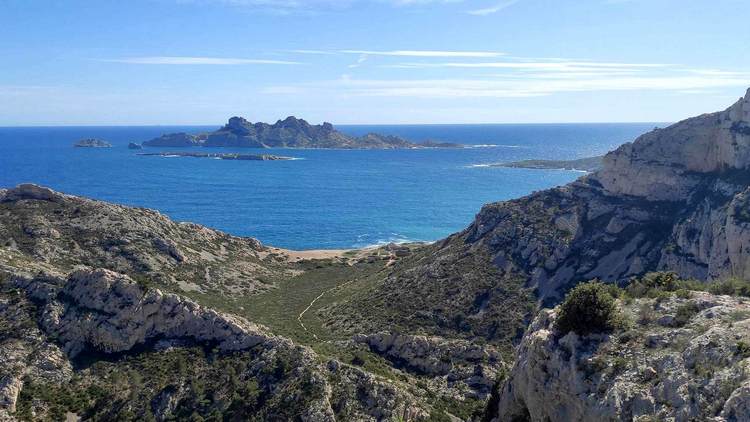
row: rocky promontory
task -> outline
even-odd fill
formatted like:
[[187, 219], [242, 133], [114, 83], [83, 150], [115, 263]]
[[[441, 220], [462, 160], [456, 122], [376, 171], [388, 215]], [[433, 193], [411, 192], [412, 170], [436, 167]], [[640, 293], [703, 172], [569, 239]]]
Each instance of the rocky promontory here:
[[83, 139], [78, 141], [73, 145], [74, 147], [91, 148], [108, 148], [113, 146], [110, 143], [100, 139], [90, 138], [86, 138], [88, 139]]

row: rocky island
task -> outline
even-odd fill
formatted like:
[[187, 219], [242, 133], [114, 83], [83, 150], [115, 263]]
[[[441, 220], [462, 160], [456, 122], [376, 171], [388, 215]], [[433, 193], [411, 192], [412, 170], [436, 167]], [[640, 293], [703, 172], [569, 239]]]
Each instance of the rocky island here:
[[128, 145], [128, 149], [135, 150], [139, 150], [143, 148], [141, 144], [132, 142], [131, 141]]
[[74, 147], [89, 148], [108, 148], [113, 146], [110, 143], [100, 139], [90, 138], [86, 138], [88, 139], [83, 139], [78, 141], [73, 145]]
[[494, 164], [489, 166], [496, 167], [522, 168], [533, 169], [568, 170], [590, 172], [596, 171], [602, 168], [603, 156], [597, 156], [571, 160], [547, 160], [533, 159], [506, 163]]
[[335, 129], [332, 124], [312, 125], [304, 120], [290, 116], [273, 124], [263, 123], [253, 123], [241, 117], [232, 117], [225, 126], [213, 132], [195, 135], [184, 133], [173, 133], [143, 142], [143, 146], [158, 147], [187, 147], [196, 146], [219, 147], [268, 148], [318, 148], [341, 149], [402, 149], [425, 148], [458, 148], [463, 146], [458, 144], [431, 142], [421, 143], [413, 143], [399, 137], [372, 133], [359, 137], [347, 135]]
[[145, 156], [179, 157], [210, 158], [224, 160], [235, 160], [258, 161], [268, 161], [293, 160], [293, 157], [280, 156], [268, 154], [250, 154], [228, 153], [210, 153], [188, 152], [161, 152], [157, 153], [139, 153], [136, 155]]
[[604, 156], [602, 167], [570, 184], [483, 207], [468, 228], [436, 243], [346, 251], [296, 252], [266, 246], [251, 238], [237, 237], [191, 223], [178, 223], [155, 211], [112, 204], [69, 195], [31, 184], [0, 191], [0, 420], [197, 420], [516, 421], [687, 420], [743, 421], [750, 412], [750, 207], [750, 91], [725, 111], [698, 116], [646, 134]]

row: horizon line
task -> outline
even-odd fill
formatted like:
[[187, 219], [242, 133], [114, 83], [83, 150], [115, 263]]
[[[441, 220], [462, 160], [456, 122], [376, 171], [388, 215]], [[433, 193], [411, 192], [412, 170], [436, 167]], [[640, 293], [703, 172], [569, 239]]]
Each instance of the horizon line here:
[[[452, 126], [463, 125], [467, 126], [478, 125], [554, 125], [577, 124], [667, 124], [671, 124], [678, 121], [661, 121], [655, 120], [653, 121], [559, 121], [537, 122], [498, 122], [452, 123], [337, 123], [331, 123], [334, 127], [341, 126]], [[188, 124], [43, 124], [21, 125], [0, 125], [0, 129], [25, 128], [115, 128], [138, 127], [200, 127], [215, 126], [222, 127], [224, 123], [192, 123]]]

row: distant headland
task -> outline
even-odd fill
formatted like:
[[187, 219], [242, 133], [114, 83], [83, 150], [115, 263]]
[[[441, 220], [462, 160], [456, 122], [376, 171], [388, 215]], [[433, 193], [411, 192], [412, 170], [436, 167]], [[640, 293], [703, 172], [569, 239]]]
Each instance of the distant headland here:
[[259, 122], [253, 123], [241, 117], [231, 117], [227, 124], [214, 132], [198, 134], [172, 133], [143, 142], [144, 147], [190, 147], [194, 146], [217, 147], [331, 149], [410, 149], [433, 148], [463, 148], [461, 144], [428, 141], [423, 143], [413, 143], [397, 136], [372, 133], [358, 137], [348, 135], [336, 130], [330, 122], [319, 125], [311, 125], [307, 121], [290, 116], [273, 124]]

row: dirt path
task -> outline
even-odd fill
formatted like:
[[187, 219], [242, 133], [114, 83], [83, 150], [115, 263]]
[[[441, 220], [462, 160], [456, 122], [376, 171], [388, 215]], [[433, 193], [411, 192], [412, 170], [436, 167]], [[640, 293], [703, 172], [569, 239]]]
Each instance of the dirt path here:
[[[356, 281], [357, 280], [351, 280], [326, 290], [321, 293], [309, 303], [307, 307], [298, 315], [297, 319], [299, 324], [305, 332], [309, 331], [302, 321], [303, 316], [307, 311], [311, 309], [314, 304], [327, 293], [332, 291], [340, 287], [343, 287]], [[318, 340], [318, 336], [314, 333], [312, 333], [315, 340]]]

